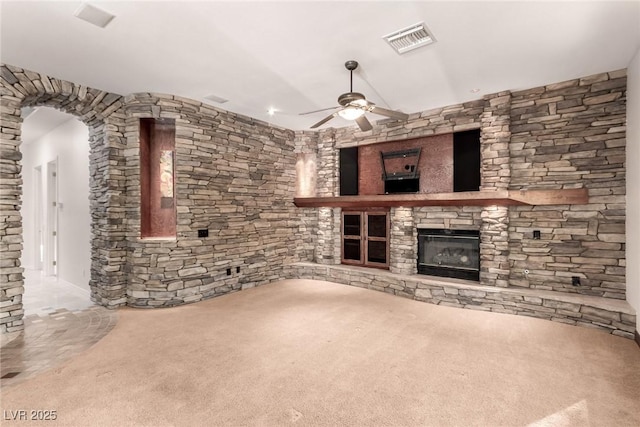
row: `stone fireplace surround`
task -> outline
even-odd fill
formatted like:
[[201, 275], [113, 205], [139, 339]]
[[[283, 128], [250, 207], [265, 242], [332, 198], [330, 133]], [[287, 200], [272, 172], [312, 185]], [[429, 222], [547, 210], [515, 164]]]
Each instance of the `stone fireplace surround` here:
[[[314, 156], [317, 167], [317, 197], [338, 197], [338, 148], [388, 142], [474, 129], [481, 131], [481, 191], [587, 188], [589, 197], [588, 203], [544, 206], [464, 206], [393, 207], [391, 211], [390, 272], [340, 265], [340, 207], [324, 207], [308, 210], [317, 222], [318, 234], [311, 263], [296, 264], [291, 277], [315, 278], [364, 287], [432, 303], [474, 309], [532, 316], [570, 324], [594, 327], [632, 339], [635, 329], [635, 311], [625, 302], [624, 167], [626, 74], [621, 70], [517, 92], [503, 92], [487, 96], [480, 100], [412, 115], [407, 124], [385, 119], [371, 132], [361, 132], [348, 128], [298, 134], [296, 152]], [[417, 228], [470, 229], [480, 231], [480, 283], [417, 275]], [[571, 285], [572, 275], [581, 278], [581, 287]], [[533, 230], [540, 230], [540, 240], [533, 237]]]

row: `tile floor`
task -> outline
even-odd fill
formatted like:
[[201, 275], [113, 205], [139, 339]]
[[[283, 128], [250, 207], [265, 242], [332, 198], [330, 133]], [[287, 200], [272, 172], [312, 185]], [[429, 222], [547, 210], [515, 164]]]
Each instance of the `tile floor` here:
[[25, 279], [25, 291], [23, 295], [23, 307], [27, 316], [33, 314], [49, 314], [60, 308], [64, 308], [71, 311], [85, 309], [94, 305], [90, 299], [90, 291], [55, 277], [43, 275], [40, 271], [25, 269], [24, 275]]
[[2, 335], [0, 358], [0, 384], [3, 388], [23, 381], [41, 372], [57, 366], [93, 345], [105, 336], [115, 326], [117, 319], [117, 312], [96, 305], [91, 302], [88, 292], [72, 284], [50, 277], [44, 277], [38, 271], [29, 270], [25, 272], [25, 291], [23, 298], [25, 313], [25, 332]]

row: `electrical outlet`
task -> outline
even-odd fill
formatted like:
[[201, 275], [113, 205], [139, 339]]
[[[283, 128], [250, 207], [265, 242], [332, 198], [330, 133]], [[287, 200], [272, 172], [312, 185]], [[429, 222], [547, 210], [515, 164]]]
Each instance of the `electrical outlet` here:
[[229, 277], [232, 273], [231, 268], [227, 268], [226, 273]]
[[240, 273], [240, 268], [238, 265], [236, 268], [236, 273]]
[[575, 286], [581, 286], [581, 282], [580, 277], [576, 276], [572, 276], [572, 285]]
[[539, 240], [541, 238], [541, 234], [540, 230], [534, 230], [533, 233], [533, 239]]
[[204, 238], [209, 236], [209, 232], [208, 229], [199, 229], [198, 232], [198, 237], [200, 238]]

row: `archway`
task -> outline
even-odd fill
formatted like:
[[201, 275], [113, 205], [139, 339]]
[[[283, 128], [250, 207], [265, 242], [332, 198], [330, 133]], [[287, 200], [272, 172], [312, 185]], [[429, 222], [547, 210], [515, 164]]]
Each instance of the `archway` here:
[[122, 111], [123, 100], [121, 96], [54, 78], [12, 66], [1, 64], [0, 68], [1, 118], [0, 165], [0, 248], [2, 270], [0, 274], [0, 332], [12, 332], [24, 329], [22, 303], [22, 296], [24, 291], [23, 270], [20, 261], [23, 245], [21, 207], [22, 192], [21, 153], [21, 108], [34, 106], [49, 106], [77, 117], [89, 128], [90, 159], [91, 265], [90, 280], [91, 298], [95, 303], [107, 307], [116, 307], [126, 304], [126, 245], [124, 149], [125, 145], [125, 117]]
[[74, 116], [49, 107], [27, 107], [22, 110], [21, 140], [23, 193], [21, 210], [23, 235], [23, 246], [21, 265], [24, 269], [24, 283], [23, 306], [25, 316], [32, 314], [49, 314], [61, 309], [72, 311], [85, 309], [93, 305], [90, 299], [89, 282], [91, 267], [91, 233], [89, 205], [89, 155], [88, 128]]

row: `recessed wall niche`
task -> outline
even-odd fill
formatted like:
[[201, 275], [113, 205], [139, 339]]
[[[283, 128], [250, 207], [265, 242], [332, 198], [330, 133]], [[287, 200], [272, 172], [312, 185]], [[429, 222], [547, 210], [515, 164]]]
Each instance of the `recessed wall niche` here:
[[480, 139], [480, 129], [365, 145], [340, 149], [339, 173], [340, 179], [340, 195], [376, 195], [400, 193], [444, 193], [474, 191], [480, 191], [480, 168], [481, 162]]
[[176, 199], [174, 187], [175, 173], [175, 119], [157, 119], [145, 118], [140, 120], [140, 168], [141, 202], [141, 238], [176, 238]]
[[316, 194], [316, 177], [317, 173], [316, 156], [314, 153], [298, 153], [296, 161], [296, 186], [295, 197], [314, 197]]

